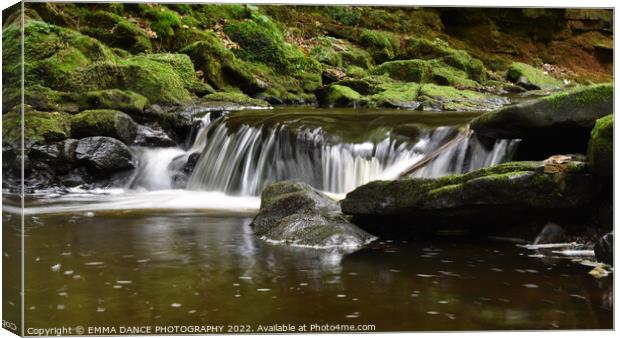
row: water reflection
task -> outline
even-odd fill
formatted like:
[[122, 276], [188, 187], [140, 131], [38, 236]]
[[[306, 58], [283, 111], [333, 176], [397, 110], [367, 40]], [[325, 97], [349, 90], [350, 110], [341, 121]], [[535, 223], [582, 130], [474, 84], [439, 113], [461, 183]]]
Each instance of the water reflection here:
[[610, 279], [596, 280], [587, 274], [588, 268], [564, 259], [547, 265], [539, 259], [530, 257], [527, 250], [509, 245], [497, 246], [449, 241], [406, 241], [383, 239], [363, 250], [347, 255], [337, 252], [272, 245], [259, 240], [253, 234], [247, 217], [184, 213], [142, 213], [97, 214], [93, 216], [49, 214], [27, 217], [26, 258], [26, 299], [27, 325], [47, 327], [53, 325], [128, 325], [233, 324], [241, 320], [252, 325], [280, 322], [295, 324], [310, 323], [340, 323], [375, 324], [379, 330], [547, 329], [560, 328], [610, 328], [612, 323]]

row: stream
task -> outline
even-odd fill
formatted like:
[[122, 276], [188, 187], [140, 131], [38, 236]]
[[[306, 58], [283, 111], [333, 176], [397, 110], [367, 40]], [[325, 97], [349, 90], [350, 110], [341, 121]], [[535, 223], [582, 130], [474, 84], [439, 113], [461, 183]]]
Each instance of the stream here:
[[[288, 247], [264, 242], [254, 236], [249, 225], [260, 205], [260, 191], [271, 182], [289, 179], [301, 180], [337, 199], [364, 183], [379, 179], [392, 179], [458, 135], [476, 113], [433, 113], [390, 110], [326, 109], [289, 107], [272, 110], [242, 111], [217, 116], [205, 113], [193, 136], [183, 148], [132, 148], [139, 164], [124, 185], [102, 189], [73, 188], [67, 193], [45, 191], [25, 197], [24, 218], [26, 327], [50, 327], [58, 323], [71, 326], [140, 325], [248, 325], [255, 329], [259, 325], [288, 324], [373, 324], [376, 331], [514, 329], [584, 329], [613, 328], [611, 278], [596, 279], [588, 275], [589, 268], [570, 257], [544, 255], [509, 243], [463, 240], [450, 236], [411, 239], [383, 238], [356, 252]], [[515, 140], [484, 140], [473, 135], [459, 141], [413, 175], [420, 177], [437, 177], [474, 170], [510, 160], [519, 142]], [[3, 236], [15, 236], [20, 226], [18, 197], [6, 194], [3, 198]], [[19, 283], [17, 274], [13, 283], [4, 283], [5, 306], [19, 307], [19, 299], [11, 298], [10, 288]], [[179, 169], [195, 153], [200, 153], [193, 172], [184, 177]], [[3, 257], [5, 263], [18, 262], [19, 254], [7, 248]]]

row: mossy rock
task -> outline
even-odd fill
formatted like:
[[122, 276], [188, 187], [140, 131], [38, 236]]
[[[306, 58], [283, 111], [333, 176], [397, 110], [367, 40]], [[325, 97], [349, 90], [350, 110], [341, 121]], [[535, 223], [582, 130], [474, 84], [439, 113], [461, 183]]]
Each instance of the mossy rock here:
[[421, 105], [418, 101], [419, 92], [421, 87], [418, 83], [409, 82], [411, 83], [390, 83], [382, 84], [378, 86], [381, 90], [381, 92], [368, 96], [367, 101], [368, 99], [367, 105], [375, 107], [401, 108], [416, 109]]
[[337, 202], [306, 184], [298, 182], [284, 181], [274, 183], [266, 187], [261, 196], [261, 208], [251, 224], [256, 235], [265, 240], [278, 243], [296, 246], [313, 247], [319, 249], [357, 249], [372, 241], [375, 237], [358, 228], [343, 217]]
[[127, 144], [133, 143], [137, 132], [137, 125], [129, 115], [119, 111], [107, 109], [99, 109], [95, 110], [87, 110], [71, 117], [71, 135], [75, 138], [81, 138], [93, 136], [105, 136], [115, 138]]
[[348, 87], [340, 85], [332, 85], [327, 88], [326, 93], [319, 98], [319, 102], [321, 106], [328, 107], [354, 107], [359, 106], [362, 97], [359, 93], [352, 89]]
[[[26, 143], [49, 143], [63, 140], [69, 138], [70, 134], [70, 114], [59, 112], [43, 112], [34, 110], [27, 106], [24, 111], [24, 115], [23, 136]], [[2, 121], [2, 125], [3, 143], [11, 143], [20, 142], [22, 135], [22, 131], [21, 116], [19, 107], [17, 107], [9, 113], [3, 114]]]
[[193, 43], [180, 50], [183, 53], [189, 55], [196, 69], [203, 72], [204, 80], [217, 89], [223, 89], [232, 86], [238, 87], [248, 94], [253, 94], [258, 93], [264, 90], [265, 86], [258, 82], [252, 73], [250, 67], [242, 61], [237, 59], [231, 51], [225, 48], [223, 44], [215, 34], [210, 33], [206, 40]]
[[516, 62], [511, 64], [506, 74], [506, 78], [510, 81], [518, 84], [528, 89], [558, 89], [563, 87], [563, 82], [551, 76], [547, 75], [542, 71], [527, 64]]
[[480, 83], [470, 78], [466, 71], [454, 67], [447, 64], [443, 61], [437, 60], [433, 60], [428, 62], [431, 69], [432, 69], [430, 82], [440, 85], [457, 87], [461, 88], [465, 87], [472, 88], [481, 87]]
[[[496, 227], [500, 225], [510, 226], [511, 217], [564, 214], [578, 212], [590, 206], [594, 197], [594, 187], [592, 178], [583, 162], [571, 161], [562, 166], [560, 170], [548, 170], [546, 162], [510, 162], [460, 175], [449, 176], [435, 179], [423, 178], [409, 178], [392, 181], [375, 181], [362, 186], [349, 193], [340, 204], [344, 213], [354, 215], [358, 219], [371, 216], [379, 224], [392, 224], [389, 217], [400, 217], [437, 220], [437, 225], [446, 220], [457, 221], [461, 224], [479, 226], [488, 220]], [[417, 223], [406, 222], [413, 228]], [[389, 232], [388, 228], [381, 230]], [[501, 219], [505, 221], [496, 222]]]
[[202, 96], [206, 94], [214, 93], [215, 91], [210, 85], [200, 82], [196, 74], [193, 63], [189, 56], [185, 54], [167, 53], [161, 53], [157, 54], [148, 54], [148, 59], [154, 61], [169, 65], [173, 70], [182, 80], [186, 89], [191, 92], [195, 93], [199, 96]]
[[590, 166], [593, 173], [600, 177], [610, 178], [613, 177], [613, 160], [614, 156], [613, 149], [613, 138], [614, 118], [611, 114], [597, 120], [595, 125], [591, 133], [591, 138], [588, 147], [588, 157]]
[[360, 45], [367, 50], [374, 59], [375, 63], [379, 64], [394, 58], [400, 46], [399, 41], [396, 36], [388, 32], [375, 30], [364, 29], [361, 33], [359, 39]]
[[455, 111], [491, 111], [499, 108], [507, 102], [506, 100], [498, 97], [491, 96], [471, 90], [462, 90], [449, 86], [443, 86], [432, 84], [423, 84], [420, 90], [418, 100], [421, 101], [425, 111], [426, 110]]
[[413, 37], [408, 37], [403, 41], [400, 53], [396, 58], [403, 59], [413, 59], [434, 60], [433, 68], [437, 67], [437, 63], [441, 63], [443, 67], [448, 66], [464, 72], [465, 76], [460, 75], [459, 77], [472, 80], [479, 83], [483, 83], [489, 79], [488, 72], [482, 61], [469, 55], [466, 51], [452, 48], [444, 41], [439, 39], [431, 40]]
[[358, 79], [368, 76], [368, 72], [363, 68], [359, 67], [360, 66], [351, 65], [346, 68], [345, 72], [348, 77]]
[[264, 63], [272, 67], [277, 71], [288, 72], [289, 68], [289, 64], [287, 60], [287, 53], [285, 49], [285, 43], [282, 34], [276, 26], [266, 16], [259, 16], [256, 20], [252, 20], [230, 23], [225, 26], [224, 30], [231, 40], [239, 44], [240, 48], [235, 50], [235, 54], [242, 59], [249, 61], [255, 61]]
[[72, 97], [79, 106], [80, 110], [97, 109], [108, 109], [119, 110], [129, 114], [136, 113], [138, 114], [143, 112], [144, 108], [148, 106], [148, 99], [141, 95], [131, 91], [125, 91], [118, 89], [109, 89], [105, 90], [98, 90], [72, 95]]
[[79, 31], [83, 34], [91, 36], [105, 43], [110, 47], [123, 49], [133, 53], [147, 52], [153, 49], [152, 43], [147, 31], [139, 27], [137, 23], [131, 22], [119, 15], [106, 11], [101, 10], [93, 12], [87, 11]]
[[409, 82], [413, 82], [422, 83], [427, 82], [431, 79], [432, 70], [428, 62], [423, 60], [400, 60], [396, 61], [389, 61], [382, 64], [373, 69], [372, 73], [378, 75], [387, 75], [394, 79]]
[[549, 131], [570, 128], [576, 131], [585, 129], [589, 131], [594, 125], [596, 120], [613, 112], [613, 84], [599, 84], [590, 86], [576, 88], [572, 90], [559, 93], [528, 102], [508, 107], [482, 115], [472, 121], [471, 126], [477, 132], [498, 138], [515, 138], [544, 137], [549, 134]]
[[[26, 20], [24, 27], [24, 73], [26, 86], [40, 85], [59, 90], [67, 84], [72, 82], [74, 70], [98, 61], [110, 61], [116, 58], [114, 53], [107, 47], [97, 40], [69, 29], [60, 27], [36, 20]], [[20, 39], [21, 34], [20, 27], [16, 25], [10, 25], [3, 29], [3, 77], [7, 82], [18, 81], [21, 75], [21, 65], [9, 62], [20, 57]]]
[[242, 93], [234, 92], [219, 92], [207, 95], [202, 98], [205, 101], [209, 101], [231, 103], [238, 104], [238, 105], [250, 107], [269, 107], [269, 103], [265, 101], [257, 99], [252, 98]]
[[135, 56], [128, 59], [123, 59], [116, 62], [96, 62], [75, 72], [75, 80], [73, 86], [84, 91], [116, 88], [136, 92], [148, 98], [151, 103], [170, 105], [178, 105], [185, 104], [191, 101], [191, 95], [186, 87], [187, 83], [170, 64], [156, 59], [152, 59], [148, 56]]

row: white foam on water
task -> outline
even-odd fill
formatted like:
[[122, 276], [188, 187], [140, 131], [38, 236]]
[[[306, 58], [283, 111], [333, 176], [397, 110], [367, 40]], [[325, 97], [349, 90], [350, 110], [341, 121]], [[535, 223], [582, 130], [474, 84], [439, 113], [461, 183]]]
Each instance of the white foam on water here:
[[[180, 190], [136, 191], [128, 190], [120, 194], [114, 193], [109, 195], [103, 194], [68, 194], [54, 199], [52, 204], [25, 208], [24, 213], [28, 215], [39, 214], [68, 213], [78, 213], [102, 211], [157, 210], [174, 210], [231, 211], [252, 214], [258, 210], [260, 203], [260, 197], [247, 197], [229, 196], [220, 192], [211, 192]], [[18, 213], [20, 208], [14, 208]]]

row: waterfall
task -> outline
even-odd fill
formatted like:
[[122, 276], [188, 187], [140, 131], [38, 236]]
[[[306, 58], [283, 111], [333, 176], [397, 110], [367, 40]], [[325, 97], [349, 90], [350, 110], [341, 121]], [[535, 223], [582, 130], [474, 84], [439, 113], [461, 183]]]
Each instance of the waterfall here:
[[[455, 173], [462, 173], [497, 164], [510, 159], [519, 141], [507, 140], [491, 140], [472, 135], [458, 139], [459, 128], [454, 126], [430, 127], [421, 127], [418, 134], [405, 136], [396, 132], [390, 127], [381, 130], [385, 125], [371, 128], [372, 123], [360, 119], [359, 124], [350, 128], [362, 126], [359, 137], [351, 138], [351, 133], [343, 133], [332, 125], [328, 129], [324, 124], [305, 123], [313, 119], [302, 114], [278, 120], [259, 119], [254, 115], [234, 118], [227, 114], [207, 112], [196, 124], [184, 148], [155, 148], [133, 147], [139, 166], [127, 188], [136, 190], [164, 190], [178, 188], [199, 191], [221, 192], [229, 195], [246, 196], [259, 196], [264, 187], [273, 182], [283, 180], [296, 180], [305, 182], [327, 193], [344, 194], [370, 181], [396, 179], [404, 172], [419, 162], [427, 162], [409, 176], [419, 177], [438, 177]], [[186, 165], [188, 161], [196, 163], [192, 173]], [[426, 157], [434, 152], [439, 154], [429, 161]], [[350, 121], [342, 123], [342, 129], [348, 128]]]
[[[208, 140], [186, 187], [191, 190], [222, 191], [234, 195], [258, 195], [267, 184], [277, 181], [291, 179], [306, 182], [320, 190], [336, 194], [346, 193], [363, 184], [377, 179], [395, 179], [407, 168], [454, 137], [457, 132], [455, 127], [441, 127], [423, 131], [417, 139], [404, 141], [388, 132], [382, 140], [374, 142], [334, 142], [327, 137], [321, 128], [291, 128], [285, 124], [251, 126], [244, 123], [233, 130], [222, 119], [210, 126]], [[509, 158], [513, 142], [500, 139], [497, 144], [488, 149], [475, 138], [469, 137], [439, 156], [423, 170], [417, 171], [416, 176], [434, 177], [452, 173], [460, 173], [499, 163]]]
[[206, 132], [212, 120], [211, 112], [207, 112], [203, 117], [198, 120], [196, 127], [195, 138], [192, 145], [186, 150], [177, 147], [171, 148], [159, 148], [133, 147], [133, 152], [137, 155], [138, 163], [138, 168], [128, 186], [130, 189], [159, 190], [164, 190], [173, 188], [173, 184], [172, 179], [175, 171], [170, 167], [173, 162], [185, 163], [191, 154], [202, 150], [206, 143]]
[[498, 140], [486, 140], [488, 144], [481, 140], [479, 136], [473, 134], [461, 140], [451, 147], [442, 152], [434, 159], [411, 175], [415, 177], [423, 177], [434, 178], [456, 173], [464, 173], [491, 166], [501, 163], [511, 159], [519, 142], [518, 140], [496, 139]]

